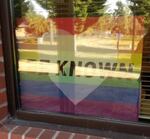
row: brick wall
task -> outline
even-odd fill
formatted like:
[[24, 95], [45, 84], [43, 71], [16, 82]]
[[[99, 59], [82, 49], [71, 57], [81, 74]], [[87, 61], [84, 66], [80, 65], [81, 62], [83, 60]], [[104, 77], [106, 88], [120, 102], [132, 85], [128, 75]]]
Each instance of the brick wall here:
[[2, 47], [1, 33], [1, 29], [0, 32], [0, 125], [6, 118], [8, 113], [7, 104], [6, 88], [5, 84], [5, 80], [4, 65], [3, 53], [2, 49], [3, 45]]
[[1, 128], [0, 129], [0, 139], [57, 139], [55, 138], [60, 139], [108, 139], [110, 138], [101, 137], [85, 134], [74, 133], [70, 132], [60, 131], [56, 130], [46, 129], [31, 127], [15, 125], [6, 125]]

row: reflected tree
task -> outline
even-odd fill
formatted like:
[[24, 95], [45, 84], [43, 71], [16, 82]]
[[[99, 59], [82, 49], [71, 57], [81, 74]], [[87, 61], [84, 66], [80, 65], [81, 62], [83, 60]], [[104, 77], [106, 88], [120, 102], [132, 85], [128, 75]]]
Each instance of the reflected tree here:
[[16, 17], [20, 17], [25, 16], [25, 15], [27, 12], [29, 8], [29, 2], [25, 2], [25, 0], [15, 0], [13, 1], [14, 9], [14, 16]]
[[142, 25], [143, 23], [143, 18], [144, 16], [144, 21], [145, 27], [148, 27], [150, 24], [150, 0], [129, 0], [130, 2], [130, 8], [132, 11], [134, 15], [135, 16], [139, 16], [138, 20]]
[[74, 11], [75, 17], [79, 17], [78, 18], [75, 22], [75, 26], [76, 28], [75, 32], [78, 33], [80, 33], [86, 31], [87, 29], [98, 21], [98, 18], [93, 19], [89, 21], [88, 17], [98, 17], [104, 15], [105, 11], [105, 5], [104, 5], [106, 1], [107, 0], [85, 0], [87, 1], [83, 0], [74, 0]]
[[33, 32], [36, 37], [37, 35], [37, 37], [42, 35], [44, 33], [49, 31], [49, 24], [48, 20], [43, 17], [44, 16], [38, 15], [33, 11], [29, 10], [26, 14], [26, 19], [28, 23], [28, 28]]
[[125, 16], [126, 12], [125, 14], [124, 6], [125, 7], [123, 3], [121, 1], [117, 1], [116, 3], [117, 9], [116, 8], [113, 14], [115, 16]]

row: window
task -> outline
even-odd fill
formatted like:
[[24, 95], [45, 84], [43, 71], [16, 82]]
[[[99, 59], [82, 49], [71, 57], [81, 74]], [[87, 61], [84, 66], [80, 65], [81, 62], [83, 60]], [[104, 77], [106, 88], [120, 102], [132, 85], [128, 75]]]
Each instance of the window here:
[[18, 109], [24, 112], [30, 112], [36, 114], [34, 115], [41, 113], [45, 115], [52, 114], [56, 115], [63, 114], [66, 118], [71, 115], [76, 117], [95, 118], [107, 118], [128, 121], [138, 121], [139, 117], [139, 105], [141, 92], [141, 76], [142, 58], [143, 42], [148, 31], [149, 23], [149, 14], [147, 7], [142, 4], [149, 5], [145, 1], [138, 2], [131, 0], [118, 0], [120, 1], [103, 0], [99, 1], [95, 0], [71, 0], [73, 1], [67, 0], [56, 1], [50, 0], [15, 0], [12, 2], [14, 27], [16, 47], [17, 52], [16, 57], [17, 66], [18, 96], [19, 94], [18, 104], [20, 104]]

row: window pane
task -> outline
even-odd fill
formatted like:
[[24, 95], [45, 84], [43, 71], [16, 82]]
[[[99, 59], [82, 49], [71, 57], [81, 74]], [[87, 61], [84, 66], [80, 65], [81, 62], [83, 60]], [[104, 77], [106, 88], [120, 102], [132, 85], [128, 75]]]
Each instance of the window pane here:
[[142, 59], [142, 55], [143, 39], [148, 29], [150, 19], [148, 10], [150, 3], [146, 1], [120, 0], [54, 0], [14, 0], [14, 13], [15, 29], [17, 41], [17, 45], [19, 56], [18, 60], [19, 66], [18, 70], [20, 75], [20, 84], [22, 109], [46, 112], [53, 112], [77, 115], [81, 115], [112, 118], [116, 119], [136, 121], [138, 117], [140, 94], [140, 78]]

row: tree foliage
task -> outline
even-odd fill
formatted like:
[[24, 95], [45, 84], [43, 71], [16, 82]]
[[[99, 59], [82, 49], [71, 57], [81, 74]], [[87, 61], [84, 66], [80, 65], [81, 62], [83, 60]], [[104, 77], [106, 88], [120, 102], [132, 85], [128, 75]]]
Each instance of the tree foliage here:
[[24, 0], [13, 0], [14, 12], [14, 16], [17, 17], [21, 17], [25, 15], [29, 8], [29, 2], [24, 2]]
[[117, 9], [116, 8], [113, 15], [116, 16], [125, 16], [125, 12], [123, 3], [121, 1], [117, 1], [116, 3]]
[[136, 16], [140, 16], [142, 17], [138, 19], [139, 21], [139, 22], [143, 23], [142, 19], [143, 20], [144, 17], [144, 22], [146, 27], [148, 27], [150, 24], [150, 0], [130, 0], [130, 8], [132, 11], [135, 17]]
[[34, 12], [29, 10], [26, 14], [26, 19], [28, 23], [28, 28], [33, 32], [35, 36], [40, 36], [44, 33], [49, 31], [49, 23], [43, 16], [39, 15], [38, 15]]
[[92, 0], [82, 1], [84, 0], [75, 0], [77, 1], [74, 0], [74, 6], [73, 4], [75, 16], [80, 17], [87, 17], [88, 15], [88, 8], [89, 6], [92, 2]]
[[85, 0], [87, 1], [83, 0], [74, 0], [74, 11], [76, 16], [79, 17], [95, 16], [100, 16], [104, 14], [104, 6], [105, 8], [104, 3], [107, 1], [105, 0], [100, 0], [102, 1], [98, 0]]
[[[72, 0], [72, 2], [74, 10], [74, 15], [78, 17], [96, 16], [99, 16], [103, 15], [104, 11], [104, 6], [105, 8], [104, 3], [107, 1], [105, 0]], [[16, 16], [19, 17], [24, 16], [25, 14], [28, 10], [30, 8], [29, 3], [30, 3], [29, 1], [19, 0], [14, 0], [14, 7]], [[50, 15], [52, 14], [51, 11], [56, 12], [56, 2], [53, 0], [36, 0], [37, 3], [41, 5], [44, 9], [47, 9], [50, 13]], [[62, 6], [61, 8], [63, 8]]]
[[117, 7], [112, 14], [113, 14], [112, 28], [112, 32], [115, 33], [123, 33], [127, 32], [125, 28], [126, 25], [128, 25], [126, 18], [127, 18], [125, 9], [125, 5], [120, 1], [117, 1], [116, 3], [116, 7]]
[[[89, 25], [87, 17], [91, 17], [102, 16], [104, 13], [104, 2], [105, 4], [106, 0], [69, 0], [70, 4], [71, 4], [73, 9], [72, 14], [68, 14], [73, 17], [78, 17], [79, 20], [77, 22], [75, 21], [76, 32], [79, 33], [84, 31], [90, 26], [96, 22], [98, 21], [98, 17], [97, 20], [93, 20]], [[67, 1], [63, 3], [60, 1], [58, 1], [58, 3], [54, 0], [35, 0], [38, 4], [42, 6], [42, 8], [43, 8], [49, 11], [49, 17], [60, 15], [59, 16], [63, 13], [63, 7], [64, 9], [71, 8], [68, 3]], [[33, 10], [32, 7], [30, 4], [31, 1], [26, 0], [26, 2], [23, 0], [14, 0], [15, 10], [20, 9], [19, 12], [15, 11], [17, 12], [14, 13], [19, 13], [21, 15], [16, 15], [17, 17], [21, 17], [26, 15], [26, 13], [31, 14], [32, 9]], [[37, 23], [39, 23], [42, 21], [40, 16], [36, 16], [34, 12], [34, 10], [33, 12], [34, 16], [33, 15], [33, 20], [36, 20]], [[67, 5], [68, 5], [68, 7], [64, 7]], [[38, 18], [38, 20], [36, 19], [34, 18]], [[39, 33], [36, 34], [40, 34], [40, 31]], [[61, 12], [60, 14], [58, 13]], [[61, 16], [64, 17], [66, 16]], [[41, 24], [42, 26], [42, 23]], [[40, 24], [39, 25], [40, 27]]]

